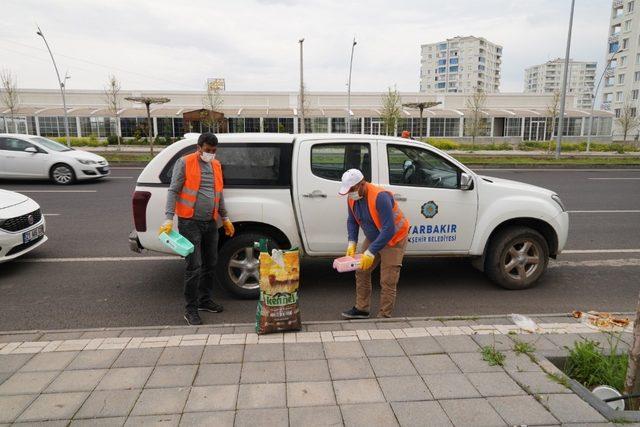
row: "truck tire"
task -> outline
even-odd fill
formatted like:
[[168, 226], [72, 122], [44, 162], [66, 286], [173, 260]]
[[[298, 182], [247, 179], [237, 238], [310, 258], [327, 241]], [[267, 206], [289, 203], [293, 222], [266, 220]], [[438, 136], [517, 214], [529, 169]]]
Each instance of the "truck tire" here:
[[259, 252], [253, 248], [255, 242], [265, 238], [270, 240], [269, 250], [278, 247], [272, 238], [266, 234], [258, 232], [250, 232], [235, 236], [223, 244], [219, 251], [217, 273], [219, 283], [229, 292], [236, 297], [242, 299], [257, 299], [259, 296], [259, 265], [258, 260]]
[[538, 232], [532, 228], [521, 226], [513, 226], [501, 231], [493, 237], [488, 247], [488, 251], [486, 256], [485, 271], [488, 277], [494, 282], [507, 289], [516, 290], [526, 289], [534, 286], [545, 271], [549, 260], [549, 249], [545, 238]]

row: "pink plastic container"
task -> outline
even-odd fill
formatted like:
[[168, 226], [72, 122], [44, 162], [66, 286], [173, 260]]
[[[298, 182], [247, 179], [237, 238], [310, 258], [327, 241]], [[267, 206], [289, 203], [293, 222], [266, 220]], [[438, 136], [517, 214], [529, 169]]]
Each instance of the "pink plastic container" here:
[[362, 255], [358, 254], [353, 257], [347, 256], [335, 259], [333, 263], [333, 268], [340, 272], [347, 272], [354, 271], [358, 269], [360, 265], [360, 259]]

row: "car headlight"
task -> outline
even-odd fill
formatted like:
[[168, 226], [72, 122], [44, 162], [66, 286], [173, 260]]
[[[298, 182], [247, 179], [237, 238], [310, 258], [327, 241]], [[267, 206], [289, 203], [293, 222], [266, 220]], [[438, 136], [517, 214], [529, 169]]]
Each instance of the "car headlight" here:
[[77, 159], [81, 164], [88, 165], [92, 165], [97, 164], [97, 162], [93, 160], [83, 159]]
[[553, 194], [551, 197], [560, 207], [564, 213], [566, 210], [566, 209], [560, 198], [557, 194]]

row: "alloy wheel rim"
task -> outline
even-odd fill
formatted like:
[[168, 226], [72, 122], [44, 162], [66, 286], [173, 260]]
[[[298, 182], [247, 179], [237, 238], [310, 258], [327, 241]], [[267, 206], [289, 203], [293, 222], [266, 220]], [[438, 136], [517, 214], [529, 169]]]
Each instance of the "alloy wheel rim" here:
[[249, 290], [254, 290], [259, 288], [259, 261], [256, 255], [255, 249], [252, 247], [246, 247], [238, 250], [232, 255], [228, 267], [228, 272], [229, 276], [236, 286]]
[[534, 241], [527, 239], [523, 239], [514, 242], [505, 254], [503, 259], [502, 266], [504, 273], [512, 279], [521, 283], [523, 283], [538, 271], [540, 263], [540, 249]]
[[70, 182], [72, 177], [72, 174], [70, 170], [66, 167], [57, 167], [53, 172], [53, 177], [55, 181], [59, 183], [66, 184]]

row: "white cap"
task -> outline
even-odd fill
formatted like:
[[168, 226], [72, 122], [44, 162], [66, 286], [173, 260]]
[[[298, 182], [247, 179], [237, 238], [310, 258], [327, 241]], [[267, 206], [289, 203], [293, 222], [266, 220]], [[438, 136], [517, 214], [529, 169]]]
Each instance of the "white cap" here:
[[360, 170], [356, 169], [349, 169], [342, 175], [341, 184], [338, 194], [341, 195], [346, 195], [349, 191], [350, 188], [361, 182], [364, 178], [364, 176]]

